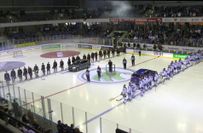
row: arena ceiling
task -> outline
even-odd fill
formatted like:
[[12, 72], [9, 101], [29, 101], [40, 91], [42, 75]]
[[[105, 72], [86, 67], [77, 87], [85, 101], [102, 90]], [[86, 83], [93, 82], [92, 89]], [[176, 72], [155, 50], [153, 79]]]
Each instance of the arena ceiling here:
[[0, 0], [0, 8], [11, 7], [28, 7], [26, 6], [33, 7], [44, 7], [42, 6], [46, 7], [59, 6], [78, 6], [80, 4], [81, 0]]
[[180, 6], [187, 5], [203, 5], [203, 1], [151, 1], [133, 0], [0, 0], [0, 8], [15, 7], [51, 7], [83, 7], [88, 6], [89, 3], [104, 2], [104, 3], [107, 2], [120, 1], [127, 2], [127, 1], [134, 5], [136, 5], [143, 4], [141, 5], [147, 4], [164, 5], [171, 6], [175, 5], [173, 6], [182, 5]]

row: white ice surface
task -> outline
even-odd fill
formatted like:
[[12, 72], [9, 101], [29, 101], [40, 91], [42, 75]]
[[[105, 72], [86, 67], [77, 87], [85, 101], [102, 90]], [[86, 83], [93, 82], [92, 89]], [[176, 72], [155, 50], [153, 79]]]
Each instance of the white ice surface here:
[[[102, 120], [103, 133], [112, 133], [116, 127], [116, 123], [119, 123], [119, 127], [128, 130], [128, 128], [132, 128], [134, 133], [203, 133], [203, 70], [203, 64], [201, 63], [179, 74], [172, 79], [146, 93], [143, 97], [138, 97], [131, 102], [124, 105], [123, 104], [101, 116]], [[71, 107], [74, 107], [76, 116], [75, 121], [76, 125], [83, 123], [85, 120], [85, 116], [84, 112], [88, 112], [88, 120], [97, 115], [121, 103], [117, 101], [108, 100], [120, 94], [124, 83], [108, 84], [103, 84], [89, 83], [70, 89], [72, 87], [85, 83], [77, 78], [78, 75], [84, 71], [74, 73], [68, 72], [63, 74], [61, 73], [53, 74], [47, 77], [43, 81], [41, 78], [15, 85], [34, 93], [38, 99], [41, 96], [47, 96], [51, 99], [53, 112], [53, 120], [56, 121], [61, 118], [60, 111], [60, 102], [63, 103], [64, 122], [72, 123], [71, 111]], [[22, 61], [26, 63], [26, 66], [34, 66], [34, 64], [38, 64], [40, 66], [42, 62], [47, 63], [48, 61], [52, 63], [54, 59], [41, 58], [39, 55], [48, 51], [35, 50], [27, 53], [23, 53], [24, 57], [15, 59], [9, 56], [0, 57], [0, 61]], [[159, 72], [170, 63], [171, 59], [165, 58], [158, 58], [130, 68], [130, 69], [137, 70], [141, 68], [146, 68], [158, 71]], [[99, 119], [96, 119], [88, 123], [89, 133], [98, 133]], [[110, 59], [116, 64], [117, 67], [122, 67], [122, 60], [125, 56], [129, 60], [131, 55], [129, 54]], [[153, 56], [146, 56], [138, 57], [136, 54], [136, 64], [154, 58]], [[91, 68], [95, 68], [99, 65], [104, 68], [108, 61], [107, 59], [93, 64]], [[73, 49], [81, 52], [81, 56], [85, 53], [91, 52], [90, 50], [80, 49]], [[1, 73], [0, 80], [3, 80], [3, 73]], [[40, 106], [39, 102], [35, 102], [36, 106]], [[81, 128], [84, 132], [85, 129], [82, 125]], [[132, 64], [128, 61], [128, 67]], [[63, 58], [64, 61], [67, 61], [67, 58]], [[60, 61], [60, 58], [55, 60]]]

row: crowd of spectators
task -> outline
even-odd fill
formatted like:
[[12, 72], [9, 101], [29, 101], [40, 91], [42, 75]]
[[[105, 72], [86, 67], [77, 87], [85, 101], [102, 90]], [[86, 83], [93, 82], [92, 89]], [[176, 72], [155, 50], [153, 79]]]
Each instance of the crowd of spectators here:
[[158, 6], [148, 6], [146, 7], [145, 8], [145, 9], [143, 13], [145, 17], [195, 17], [202, 16], [203, 14], [203, 7], [201, 6], [174, 6], [170, 7]]
[[78, 129], [80, 128], [75, 128], [73, 124], [72, 123], [69, 127], [68, 125], [63, 123], [59, 120], [57, 124], [57, 127], [58, 133], [83, 133]]
[[37, 120], [35, 118], [33, 114], [30, 110], [23, 110], [19, 105], [15, 99], [13, 102], [14, 103], [11, 103], [8, 101], [4, 99], [0, 99], [0, 114], [1, 112], [0, 119], [6, 121], [6, 124], [9, 124], [15, 127], [21, 131], [21, 132], [26, 133], [38, 133], [42, 132], [49, 133], [52, 131], [49, 129], [47, 130], [43, 128], [39, 125]]
[[[167, 45], [184, 46], [188, 46], [199, 47], [203, 46], [203, 27], [200, 25], [194, 25], [187, 23], [183, 24], [165, 23], [155, 23], [151, 24], [149, 23], [143, 24], [145, 25], [134, 24], [130, 26], [124, 27], [125, 31], [128, 31], [128, 33], [123, 40], [124, 41], [132, 41], [136, 42], [158, 44]], [[84, 25], [84, 23], [82, 28], [80, 24], [76, 24], [72, 25], [72, 24], [68, 26], [57, 26], [53, 27], [42, 28], [38, 31], [34, 32], [27, 32], [9, 33], [8, 35], [8, 39], [13, 40], [14, 40], [14, 44], [24, 43], [25, 42], [40, 41], [44, 39], [45, 38], [50, 38], [54, 39], [54, 37], [60, 36], [62, 40], [66, 38], [64, 37], [72, 36], [76, 36], [78, 35], [82, 37], [97, 37], [105, 39], [105, 38], [108, 39], [112, 37], [111, 35], [112, 31], [117, 31], [122, 30], [118, 27], [114, 25], [116, 24], [108, 24], [111, 26], [105, 26], [105, 24], [94, 24], [90, 26]], [[120, 40], [120, 37], [125, 33], [123, 32], [120, 33], [116, 34], [113, 37], [118, 39], [116, 40]], [[119, 23], [120, 27], [122, 27], [123, 23]], [[125, 24], [123, 25], [126, 25], [126, 21]]]
[[184, 46], [195, 46], [193, 47], [203, 46], [203, 30], [202, 26], [186, 24], [180, 25], [182, 24], [172, 24], [174, 23], [167, 24], [161, 23], [163, 24], [153, 24], [139, 25], [135, 26], [135, 28], [129, 32], [128, 38], [135, 41], [150, 43], [155, 44], [153, 43], [169, 45]]
[[[37, 13], [33, 11], [34, 12], [27, 12], [24, 10], [20, 10], [8, 11], [6, 12], [0, 11], [0, 21], [1, 23], [6, 22], [15, 22], [32, 21], [50, 20], [57, 20], [74, 19], [82, 19], [93, 18], [97, 18], [101, 17], [101, 15], [103, 11], [102, 9], [85, 9], [79, 8], [81, 9], [75, 8], [71, 8], [73, 9], [67, 8], [69, 9], [58, 8], [60, 9], [47, 9], [43, 11]], [[35, 10], [34, 8], [33, 10]]]
[[13, 33], [12, 32], [8, 32], [5, 34], [10, 41], [11, 39], [14, 44], [18, 44], [27, 42], [40, 41], [52, 38], [53, 39], [57, 39], [60, 35], [61, 39], [66, 39], [66, 37], [69, 37], [75, 35], [75, 36], [92, 37], [99, 37], [101, 38], [105, 36], [104, 33], [104, 29], [101, 24], [91, 24], [91, 25], [79, 23], [65, 23], [67, 24], [54, 25], [56, 26], [51, 25], [47, 26], [48, 25], [40, 26], [32, 31], [17, 30], [19, 31]]
[[[39, 12], [35, 12], [36, 9], [33, 9], [33, 11], [26, 12], [28, 11], [22, 9], [16, 10], [11, 10], [5, 11], [1, 10], [0, 13], [0, 22], [15, 22], [30, 21], [51, 20], [55, 20], [76, 19], [80, 19], [99, 18], [107, 18], [118, 17], [117, 15], [112, 13], [113, 11], [114, 13], [114, 8], [110, 6], [111, 7], [95, 8], [57, 8], [53, 9], [39, 10]], [[199, 5], [193, 6], [159, 6], [147, 5], [144, 5], [140, 6], [132, 6], [133, 10], [129, 12], [129, 13], [121, 17], [193, 17], [202, 16], [203, 14], [203, 7]]]

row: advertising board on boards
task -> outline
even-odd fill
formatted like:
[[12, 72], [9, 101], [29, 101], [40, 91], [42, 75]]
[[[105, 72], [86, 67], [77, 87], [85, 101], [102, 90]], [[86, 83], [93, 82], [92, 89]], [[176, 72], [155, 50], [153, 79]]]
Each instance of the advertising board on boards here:
[[86, 44], [78, 44], [78, 48], [81, 48], [92, 49], [92, 45]]

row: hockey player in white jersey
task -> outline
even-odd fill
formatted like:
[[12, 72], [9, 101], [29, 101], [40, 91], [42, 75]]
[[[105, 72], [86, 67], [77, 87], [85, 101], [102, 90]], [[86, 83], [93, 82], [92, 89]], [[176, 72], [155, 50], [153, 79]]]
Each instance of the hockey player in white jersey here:
[[142, 81], [143, 83], [143, 90], [144, 92], [148, 90], [147, 82], [148, 82], [146, 77], [144, 77]]
[[132, 97], [135, 98], [136, 97], [139, 92], [140, 94], [140, 92], [137, 85], [135, 83], [133, 86], [132, 93]]
[[165, 68], [164, 68], [160, 74], [162, 78], [162, 81], [160, 82], [164, 83], [167, 77], [167, 72]]
[[151, 74], [149, 77], [149, 89], [152, 89], [154, 85], [153, 76]]
[[144, 78], [140, 79], [139, 84], [139, 90], [141, 91], [140, 95], [143, 96], [144, 94], [144, 83], [143, 79]]
[[125, 84], [123, 85], [123, 89], [121, 93], [121, 94], [123, 97], [123, 103], [126, 103], [128, 99], [127, 92], [127, 88]]
[[132, 87], [131, 82], [129, 82], [129, 85], [127, 89], [127, 98], [128, 96], [127, 100], [130, 101], [131, 101], [133, 97], [132, 98], [132, 93], [133, 85]]
[[153, 86], [157, 87], [159, 83], [160, 79], [160, 77], [158, 73], [156, 73], [153, 78]]
[[166, 79], [168, 80], [173, 77], [173, 67], [169, 66], [168, 67], [166, 70], [167, 74], [167, 78]]

